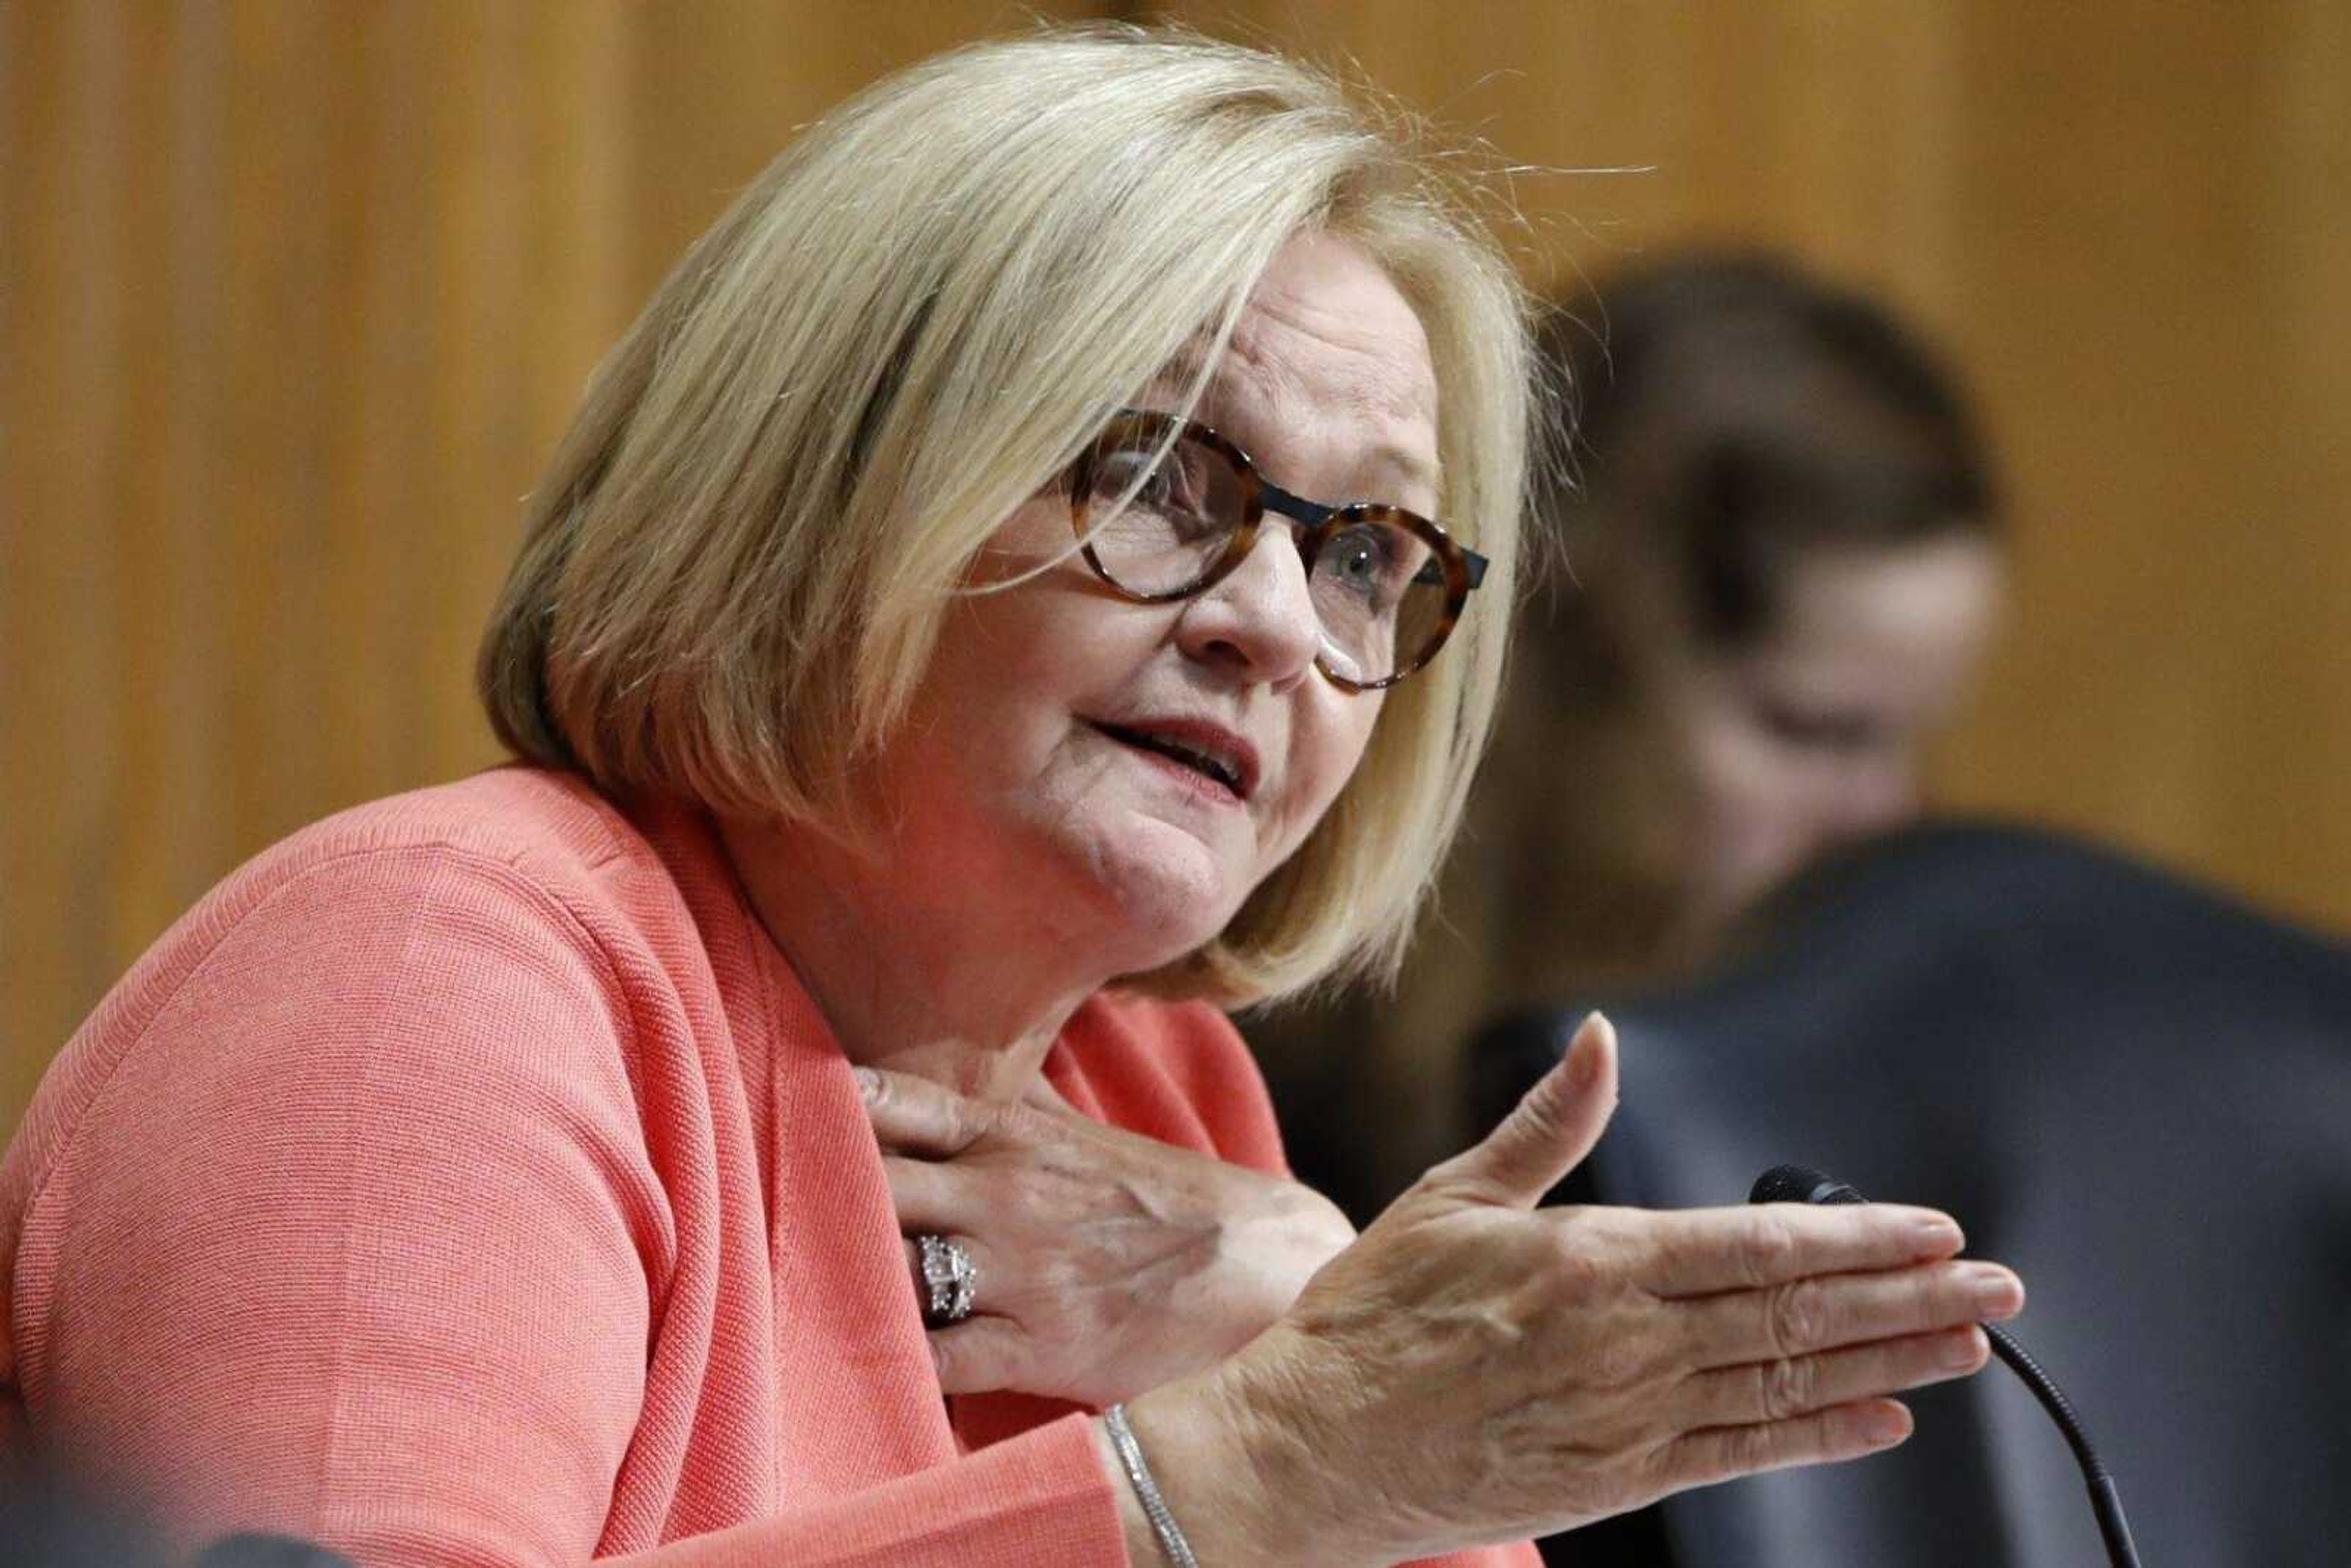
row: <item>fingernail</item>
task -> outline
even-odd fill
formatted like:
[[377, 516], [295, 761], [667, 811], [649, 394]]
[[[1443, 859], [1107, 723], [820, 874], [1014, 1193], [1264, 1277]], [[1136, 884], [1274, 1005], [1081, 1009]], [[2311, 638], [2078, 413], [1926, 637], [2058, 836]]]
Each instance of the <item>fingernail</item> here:
[[2021, 1311], [2024, 1302], [2021, 1283], [2004, 1269], [1992, 1264], [1975, 1264], [1969, 1267], [1967, 1281], [1975, 1303], [1986, 1317], [2007, 1318]]
[[1886, 1405], [1871, 1408], [1863, 1416], [1862, 1429], [1865, 1440], [1876, 1445], [1886, 1446], [1899, 1441], [1907, 1435], [1911, 1424], [1906, 1410], [1898, 1405]]
[[853, 1066], [852, 1072], [862, 1100], [870, 1104], [878, 1098], [881, 1085], [878, 1076], [870, 1069], [863, 1066]]
[[1574, 1058], [1570, 1066], [1570, 1082], [1578, 1088], [1588, 1086], [1597, 1078], [1600, 1069], [1600, 1057], [1596, 1045], [1584, 1043], [1600, 1028], [1607, 1026], [1608, 1020], [1595, 1009], [1587, 1015], [1572, 1040], [1570, 1050]]
[[1936, 1215], [1918, 1219], [1913, 1230], [1918, 1246], [1928, 1252], [1946, 1253], [1958, 1250], [1964, 1245], [1964, 1237], [1959, 1226], [1947, 1216]]
[[1976, 1365], [1987, 1352], [1979, 1330], [1970, 1329], [1959, 1333], [1946, 1336], [1938, 1358], [1941, 1365], [1950, 1370], [1965, 1370]]

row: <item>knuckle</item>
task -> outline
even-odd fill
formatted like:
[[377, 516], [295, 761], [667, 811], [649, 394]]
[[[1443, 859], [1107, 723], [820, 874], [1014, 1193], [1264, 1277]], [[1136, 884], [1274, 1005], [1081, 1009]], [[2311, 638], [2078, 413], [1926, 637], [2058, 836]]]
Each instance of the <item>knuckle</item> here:
[[1614, 1273], [1589, 1238], [1565, 1228], [1556, 1234], [1547, 1260], [1546, 1279], [1554, 1297], [1575, 1302], [1590, 1301], [1608, 1292]]
[[1557, 1142], [1564, 1133], [1568, 1121], [1565, 1092], [1557, 1074], [1547, 1074], [1523, 1096], [1504, 1123], [1515, 1138], [1545, 1145]]
[[1769, 1425], [1758, 1425], [1735, 1428], [1727, 1434], [1724, 1455], [1727, 1474], [1745, 1475], [1773, 1468], [1778, 1461], [1781, 1427]]
[[1716, 1473], [1722, 1475], [1742, 1474], [1757, 1467], [1761, 1461], [1766, 1446], [1765, 1428], [1760, 1426], [1745, 1426], [1724, 1429], [1717, 1435], [1717, 1441], [1711, 1445]]
[[1701, 1276], [1711, 1271], [1709, 1266], [1719, 1270], [1719, 1249], [1700, 1236], [1686, 1229], [1667, 1229], [1651, 1239], [1649, 1244], [1652, 1255], [1663, 1274], [1670, 1279], [1686, 1279]]
[[1636, 1257], [1646, 1253], [1653, 1255], [1667, 1244], [1656, 1235], [1655, 1216], [1593, 1205], [1575, 1209], [1572, 1230], [1587, 1250], [1610, 1256]]
[[1793, 1357], [1765, 1364], [1758, 1370], [1759, 1394], [1757, 1405], [1761, 1421], [1782, 1421], [1810, 1411], [1815, 1403], [1819, 1376], [1818, 1363], [1812, 1357]]
[[1662, 1478], [1667, 1490], [1677, 1490], [1690, 1485], [1730, 1479], [1768, 1467], [1771, 1450], [1769, 1427], [1748, 1426], [1718, 1428], [1684, 1435], [1670, 1448]]
[[984, 1139], [1013, 1130], [1013, 1116], [1019, 1107], [972, 1100], [959, 1095], [952, 1098], [948, 1107], [948, 1131], [950, 1138], [958, 1150], [967, 1149]]
[[1796, 1259], [1800, 1242], [1788, 1220], [1766, 1208], [1755, 1209], [1740, 1244], [1740, 1262], [1750, 1284], [1765, 1285], [1786, 1277]]
[[1827, 1329], [1825, 1305], [1818, 1285], [1809, 1281], [1798, 1281], [1769, 1288], [1764, 1296], [1765, 1330], [1770, 1343], [1780, 1358], [1797, 1357], [1823, 1346]]

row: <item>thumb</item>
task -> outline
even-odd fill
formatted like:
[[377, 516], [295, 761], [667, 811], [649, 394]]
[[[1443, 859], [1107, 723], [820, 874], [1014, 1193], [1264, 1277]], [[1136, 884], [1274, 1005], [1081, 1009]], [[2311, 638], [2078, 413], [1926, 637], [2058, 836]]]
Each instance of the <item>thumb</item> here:
[[1525, 1093], [1519, 1103], [1479, 1144], [1431, 1169], [1421, 1185], [1468, 1201], [1531, 1207], [1591, 1152], [1614, 1112], [1617, 1096], [1617, 1041], [1612, 1023], [1595, 1011], [1580, 1025], [1560, 1061]]

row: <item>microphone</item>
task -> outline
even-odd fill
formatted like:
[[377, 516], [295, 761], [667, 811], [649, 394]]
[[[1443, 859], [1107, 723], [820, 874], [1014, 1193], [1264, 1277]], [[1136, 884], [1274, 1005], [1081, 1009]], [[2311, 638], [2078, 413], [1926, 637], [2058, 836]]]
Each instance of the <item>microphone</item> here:
[[1754, 1184], [1748, 1200], [1752, 1204], [1788, 1202], [1827, 1205], [1864, 1204], [1867, 1201], [1855, 1187], [1803, 1167], [1785, 1164], [1766, 1171]]
[[[2028, 1386], [2058, 1427], [2081, 1469], [2111, 1568], [2141, 1568], [2113, 1478], [2095, 1450], [2086, 1431], [2067, 1397], [2038, 1363], [1999, 1325], [1981, 1324], [1993, 1353]], [[1750, 1203], [1794, 1202], [1824, 1205], [1861, 1204], [1869, 1201], [1854, 1187], [1807, 1167], [1783, 1164], [1764, 1172], [1750, 1188]]]

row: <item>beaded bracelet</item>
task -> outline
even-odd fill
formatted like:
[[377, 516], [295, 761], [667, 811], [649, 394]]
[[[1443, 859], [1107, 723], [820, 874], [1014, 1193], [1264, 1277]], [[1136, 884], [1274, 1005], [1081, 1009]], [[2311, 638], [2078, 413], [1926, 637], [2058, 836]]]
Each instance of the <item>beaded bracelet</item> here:
[[1164, 1500], [1149, 1469], [1122, 1404], [1113, 1404], [1103, 1412], [1104, 1423], [1128, 1479], [1166, 1558], [1177, 1568], [1198, 1568], [1197, 1561]]

